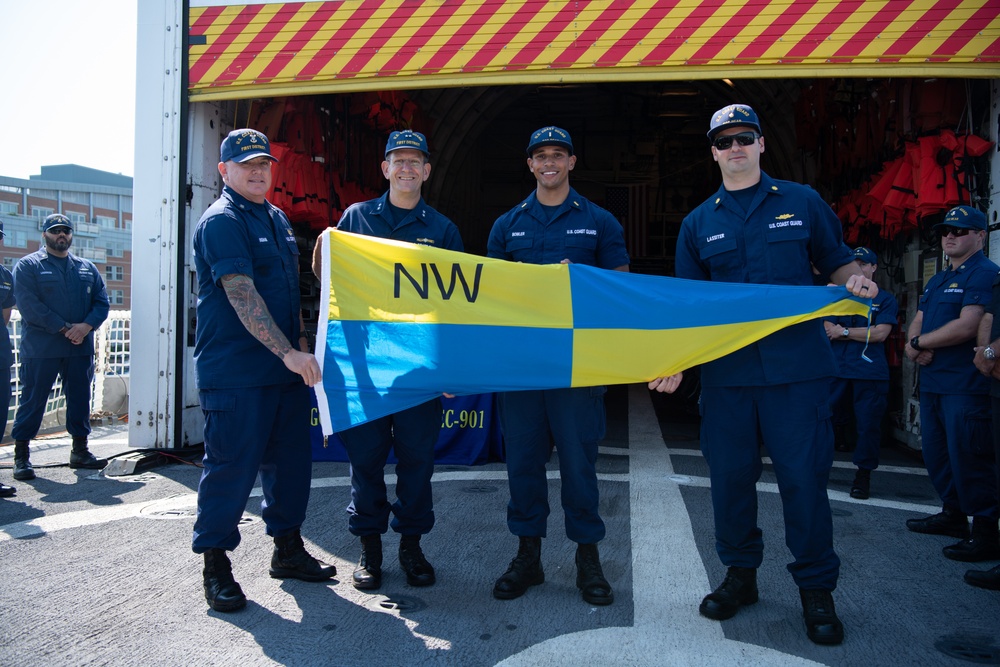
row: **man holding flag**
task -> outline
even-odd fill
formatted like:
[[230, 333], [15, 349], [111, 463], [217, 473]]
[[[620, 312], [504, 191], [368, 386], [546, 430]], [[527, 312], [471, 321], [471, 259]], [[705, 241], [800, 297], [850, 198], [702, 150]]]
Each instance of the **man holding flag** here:
[[[755, 573], [763, 558], [762, 532], [757, 523], [756, 484], [763, 470], [759, 445], [763, 443], [772, 459], [784, 509], [786, 542], [795, 559], [788, 567], [799, 589], [808, 637], [817, 644], [840, 644], [845, 634], [831, 595], [836, 585], [840, 562], [833, 548], [832, 517], [826, 488], [834, 452], [829, 396], [830, 379], [835, 371], [834, 358], [820, 319], [787, 327], [739, 350], [702, 366], [701, 446], [710, 470], [717, 552], [729, 571], [721, 585], [701, 602], [700, 613], [714, 620], [725, 620], [759, 599]], [[814, 268], [856, 296], [874, 297], [879, 292], [874, 282], [864, 276], [843, 240], [839, 219], [814, 190], [799, 184], [773, 179], [759, 168], [765, 144], [757, 114], [746, 104], [733, 104], [714, 113], [708, 134], [713, 158], [720, 166], [723, 186], [683, 220], [676, 251], [676, 275], [680, 278], [723, 282], [812, 286]], [[679, 382], [677, 375], [653, 380], [649, 388], [672, 392]]]

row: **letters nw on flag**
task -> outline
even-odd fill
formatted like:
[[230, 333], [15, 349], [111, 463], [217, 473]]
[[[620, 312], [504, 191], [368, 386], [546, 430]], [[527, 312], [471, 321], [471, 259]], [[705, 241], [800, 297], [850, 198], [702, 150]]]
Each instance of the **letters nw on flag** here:
[[518, 263], [328, 229], [316, 242], [322, 244], [321, 301], [316, 351], [324, 381], [316, 387], [323, 433], [328, 434], [412, 407], [446, 392], [456, 394], [632, 383], [672, 374], [720, 357], [790, 325], [828, 315], [869, 314], [870, 300], [850, 296], [844, 287], [807, 287], [718, 283], [625, 273], [576, 264], [535, 265]]

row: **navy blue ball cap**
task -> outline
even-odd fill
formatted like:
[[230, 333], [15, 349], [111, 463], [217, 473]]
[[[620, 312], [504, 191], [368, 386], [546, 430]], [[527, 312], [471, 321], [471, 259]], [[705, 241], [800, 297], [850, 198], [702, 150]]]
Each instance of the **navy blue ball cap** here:
[[568, 151], [570, 155], [574, 155], [574, 150], [570, 134], [564, 129], [554, 126], [546, 126], [535, 131], [531, 136], [526, 150], [529, 158], [537, 148], [551, 145], [563, 147]]
[[877, 265], [878, 263], [878, 259], [876, 253], [867, 247], [858, 247], [853, 251], [854, 259], [866, 263]]
[[388, 157], [389, 153], [395, 150], [402, 149], [411, 149], [421, 151], [428, 159], [430, 156], [427, 141], [425, 135], [419, 132], [407, 129], [408, 130], [396, 131], [391, 133], [387, 142], [385, 150], [385, 156]]
[[42, 226], [42, 231], [46, 232], [55, 227], [67, 227], [68, 229], [73, 230], [73, 225], [71, 221], [66, 215], [55, 213], [46, 217]]
[[731, 127], [748, 127], [753, 129], [759, 134], [763, 135], [756, 112], [749, 106], [745, 104], [733, 104], [719, 110], [713, 115], [707, 135], [710, 141], [721, 131]]
[[975, 230], [986, 230], [987, 227], [985, 214], [971, 206], [961, 205], [953, 208], [947, 212], [942, 222], [938, 223], [933, 227], [949, 226], [959, 228], [965, 228]]
[[248, 128], [234, 130], [223, 140], [220, 149], [220, 162], [232, 161], [240, 163], [259, 157], [266, 157], [276, 162], [279, 161], [270, 152], [269, 140], [264, 134], [256, 130]]

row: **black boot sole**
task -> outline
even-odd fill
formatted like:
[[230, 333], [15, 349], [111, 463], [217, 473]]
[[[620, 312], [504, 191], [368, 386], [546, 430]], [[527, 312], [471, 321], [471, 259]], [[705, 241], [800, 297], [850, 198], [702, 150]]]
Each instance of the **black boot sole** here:
[[372, 578], [360, 581], [357, 579], [352, 577], [353, 585], [355, 589], [362, 590], [375, 590], [380, 588], [382, 584], [382, 579], [380, 575], [378, 578], [372, 577]]
[[493, 592], [494, 599], [506, 600], [515, 599], [522, 596], [531, 587], [544, 583], [544, 573], [542, 572], [536, 577], [526, 582], [522, 588], [510, 591], [499, 590], [495, 585]]
[[20, 481], [28, 481], [37, 478], [33, 470], [29, 472], [21, 472], [12, 474], [13, 479]]
[[215, 611], [226, 613], [237, 611], [245, 608], [247, 604], [247, 600], [245, 599], [226, 603], [215, 601], [208, 601], [209, 607]]
[[335, 577], [335, 572], [328, 575], [319, 574], [315, 575], [304, 573], [298, 570], [289, 568], [270, 568], [269, 573], [272, 578], [281, 579], [296, 579], [308, 582], [319, 582], [328, 581]]

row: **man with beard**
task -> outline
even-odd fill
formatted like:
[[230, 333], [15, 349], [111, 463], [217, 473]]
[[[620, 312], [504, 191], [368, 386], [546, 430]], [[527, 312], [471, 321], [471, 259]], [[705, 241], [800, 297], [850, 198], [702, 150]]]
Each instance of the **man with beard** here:
[[102, 276], [94, 264], [69, 252], [73, 233], [72, 222], [64, 215], [56, 213], [48, 216], [42, 225], [43, 247], [19, 260], [13, 272], [14, 293], [23, 324], [20, 351], [21, 398], [11, 434], [15, 442], [14, 479], [29, 480], [36, 476], [29, 460], [29, 443], [39, 430], [49, 394], [57, 376], [61, 376], [66, 405], [66, 428], [72, 437], [71, 468], [101, 469], [107, 462], [92, 455], [88, 448], [91, 385], [94, 375], [94, 332], [108, 316], [109, 302]]

